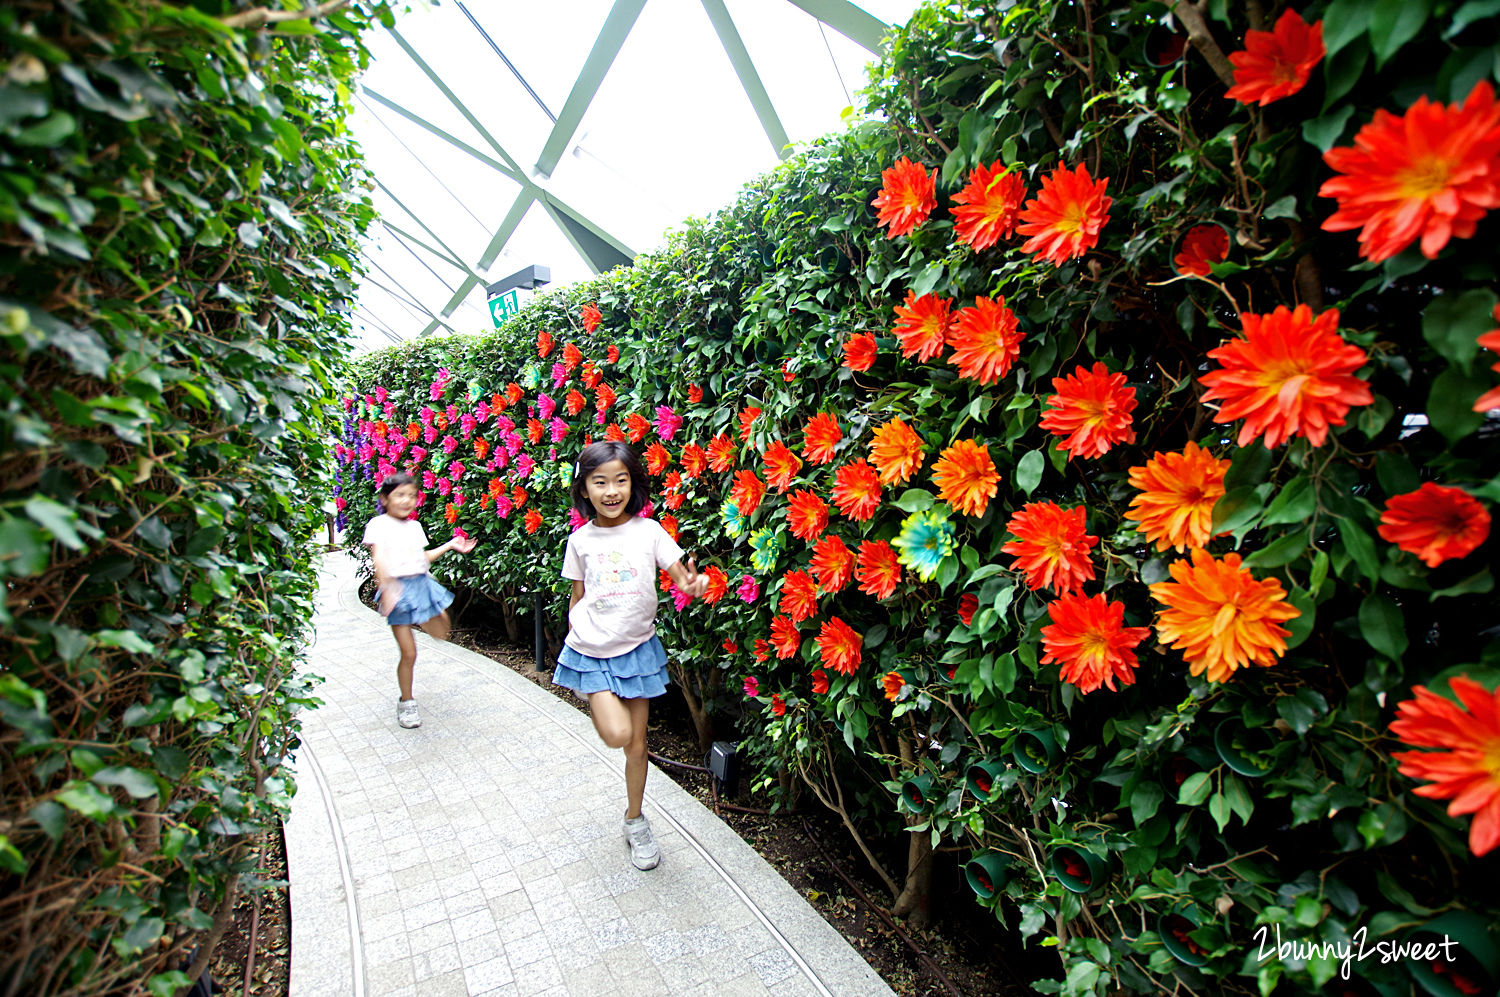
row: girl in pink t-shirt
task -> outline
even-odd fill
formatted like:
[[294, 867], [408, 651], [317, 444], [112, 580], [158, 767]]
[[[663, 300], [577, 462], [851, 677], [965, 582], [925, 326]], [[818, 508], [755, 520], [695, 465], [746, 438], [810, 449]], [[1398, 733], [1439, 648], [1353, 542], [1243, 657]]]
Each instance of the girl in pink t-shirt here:
[[591, 521], [574, 532], [567, 543], [562, 574], [572, 581], [568, 631], [552, 681], [588, 698], [595, 727], [605, 744], [624, 749], [627, 799], [624, 828], [634, 866], [645, 871], [658, 865], [661, 856], [641, 807], [648, 764], [646, 737], [649, 699], [664, 694], [668, 678], [665, 652], [655, 633], [656, 569], [665, 569], [681, 590], [695, 597], [707, 590], [708, 579], [698, 573], [692, 560], [682, 565], [683, 550], [656, 521], [636, 515], [647, 503], [649, 483], [638, 456], [626, 444], [605, 440], [583, 448], [572, 485], [573, 508]]

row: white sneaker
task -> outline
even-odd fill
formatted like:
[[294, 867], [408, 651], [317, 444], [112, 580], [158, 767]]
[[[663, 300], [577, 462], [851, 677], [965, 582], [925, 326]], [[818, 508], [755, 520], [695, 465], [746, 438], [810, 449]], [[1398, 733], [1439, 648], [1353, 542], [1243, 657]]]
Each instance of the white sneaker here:
[[421, 726], [421, 721], [418, 710], [418, 705], [415, 699], [398, 700], [397, 719], [399, 726], [406, 728], [416, 728]]
[[636, 868], [643, 871], [653, 869], [659, 864], [661, 855], [647, 820], [643, 815], [634, 819], [625, 820], [623, 827], [626, 839], [630, 846], [632, 862]]

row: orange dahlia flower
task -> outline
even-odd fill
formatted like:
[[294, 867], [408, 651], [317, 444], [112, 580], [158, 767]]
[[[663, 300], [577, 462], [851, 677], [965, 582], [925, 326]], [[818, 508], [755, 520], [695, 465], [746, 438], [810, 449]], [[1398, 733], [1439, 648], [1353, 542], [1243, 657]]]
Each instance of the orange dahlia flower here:
[[583, 361], [580, 371], [580, 377], [586, 387], [592, 389], [601, 383], [603, 375], [603, 371], [590, 361]]
[[859, 333], [851, 336], [845, 340], [844, 347], [845, 358], [842, 366], [854, 371], [859, 372], [868, 371], [873, 365], [877, 355], [877, 344], [874, 335], [870, 333]]
[[708, 456], [701, 446], [695, 443], [690, 443], [684, 446], [680, 459], [684, 472], [688, 478], [697, 478], [708, 468]]
[[742, 470], [736, 473], [729, 497], [739, 510], [742, 516], [748, 518], [758, 507], [765, 493], [765, 486], [752, 470]]
[[952, 320], [950, 314], [952, 300], [930, 293], [918, 297], [908, 290], [904, 303], [894, 307], [897, 322], [892, 331], [899, 341], [903, 357], [915, 356], [919, 361], [926, 361], [942, 352]]
[[624, 430], [616, 423], [611, 423], [606, 427], [605, 436], [606, 441], [621, 442], [626, 442], [626, 436]]
[[703, 392], [701, 387], [696, 384], [688, 384], [688, 400], [690, 404], [697, 404], [703, 400]]
[[726, 573], [717, 566], [710, 565], [701, 570], [708, 580], [708, 586], [702, 598], [706, 604], [713, 604], [719, 601], [726, 594], [729, 579]]
[[1469, 830], [1469, 848], [1476, 857], [1485, 855], [1500, 845], [1500, 690], [1492, 693], [1466, 675], [1457, 675], [1448, 684], [1464, 708], [1420, 685], [1412, 687], [1416, 698], [1396, 704], [1397, 718], [1389, 725], [1392, 734], [1411, 746], [1444, 749], [1436, 752], [1409, 751], [1392, 754], [1402, 775], [1430, 782], [1412, 791], [1428, 799], [1449, 799], [1448, 816], [1475, 815]]
[[977, 298], [973, 306], [960, 309], [955, 315], [947, 340], [955, 349], [947, 362], [958, 367], [960, 375], [986, 385], [997, 381], [1006, 375], [1019, 354], [1019, 346], [1026, 334], [1018, 330], [1017, 319], [1002, 297], [995, 301], [982, 296]]
[[532, 444], [539, 444], [546, 432], [546, 425], [539, 420], [531, 417], [528, 421], [527, 436]]
[[740, 436], [741, 442], [749, 442], [755, 420], [759, 417], [762, 411], [760, 407], [748, 406], [739, 413], [738, 419], [740, 428]]
[[573, 342], [569, 342], [563, 347], [562, 360], [565, 370], [570, 373], [582, 363], [584, 358], [580, 349]]
[[1129, 469], [1129, 483], [1140, 492], [1132, 501], [1124, 516], [1137, 523], [1139, 530], [1148, 542], [1155, 542], [1158, 552], [1173, 547], [1178, 551], [1206, 546], [1211, 536], [1212, 510], [1218, 499], [1225, 493], [1224, 478], [1232, 462], [1216, 458], [1207, 450], [1190, 441], [1181, 452], [1156, 452], [1147, 464]]
[[871, 204], [878, 209], [878, 225], [889, 226], [887, 237], [892, 238], [908, 234], [925, 221], [936, 206], [935, 189], [937, 170], [933, 169], [930, 176], [925, 168], [906, 157], [902, 157], [882, 173], [883, 187]]
[[1018, 233], [1031, 236], [1021, 248], [1024, 252], [1037, 254], [1058, 267], [1097, 245], [1099, 233], [1108, 221], [1112, 199], [1104, 195], [1109, 179], [1092, 180], [1085, 164], [1080, 164], [1074, 172], [1061, 165], [1042, 180], [1041, 191], [1020, 213]]
[[1181, 275], [1208, 278], [1211, 274], [1211, 265], [1227, 260], [1230, 246], [1229, 237], [1225, 229], [1216, 224], [1203, 224], [1190, 229], [1183, 237], [1174, 260], [1176, 271]]
[[871, 459], [879, 474], [879, 480], [882, 485], [900, 484], [908, 480], [920, 469], [923, 462], [924, 445], [920, 436], [901, 419], [897, 418], [875, 429], [870, 447]]
[[672, 459], [669, 451], [658, 442], [654, 442], [644, 453], [646, 460], [648, 472], [653, 475], [661, 475], [670, 464]]
[[565, 410], [569, 416], [577, 416], [587, 404], [587, 399], [582, 393], [575, 389], [571, 389], [566, 397]]
[[881, 488], [876, 469], [863, 459], [840, 467], [835, 473], [835, 482], [831, 497], [834, 504], [842, 514], [854, 521], [863, 522], [872, 517], [880, 502]]
[[1299, 92], [1326, 52], [1322, 37], [1322, 20], [1309, 26], [1294, 10], [1286, 9], [1271, 31], [1246, 31], [1245, 50], [1228, 54], [1228, 59], [1234, 66], [1235, 85], [1226, 92], [1225, 96], [1245, 104], [1258, 103], [1261, 107]]
[[608, 384], [600, 382], [595, 389], [595, 401], [597, 411], [604, 412], [614, 405], [618, 398], [616, 392]]
[[803, 455], [810, 464], [818, 465], [827, 464], [833, 460], [835, 447], [843, 438], [836, 416], [826, 413], [820, 413], [810, 418], [805, 427]]
[[1434, 258], [1452, 237], [1470, 238], [1486, 212], [1500, 205], [1500, 114], [1490, 82], [1478, 80], [1462, 106], [1431, 102], [1423, 95], [1399, 118], [1381, 109], [1355, 136], [1353, 147], [1333, 147], [1324, 154], [1325, 163], [1340, 175], [1324, 182], [1318, 194], [1338, 200], [1338, 210], [1321, 225], [1327, 231], [1359, 230], [1360, 256], [1378, 262], [1398, 254], [1420, 236], [1423, 256]]
[[1106, 453], [1116, 444], [1135, 442], [1135, 433], [1132, 424], [1132, 414], [1136, 406], [1136, 390], [1127, 386], [1124, 373], [1110, 373], [1103, 363], [1096, 361], [1091, 370], [1080, 365], [1070, 376], [1053, 378], [1052, 385], [1057, 393], [1047, 398], [1048, 409], [1040, 420], [1041, 427], [1064, 438], [1060, 446], [1071, 455], [1094, 459]]
[[538, 332], [537, 339], [537, 353], [539, 358], [546, 358], [550, 353], [554, 347], [554, 342], [553, 338], [549, 332], [544, 330]]
[[1099, 542], [1099, 537], [1087, 534], [1085, 509], [1082, 505], [1066, 511], [1052, 502], [1033, 502], [1026, 505], [1011, 517], [1005, 528], [1018, 539], [1004, 544], [1001, 551], [1016, 556], [1016, 567], [1024, 572], [1027, 586], [1034, 591], [1048, 586], [1058, 593], [1074, 592], [1096, 576], [1089, 551]]
[[827, 534], [815, 546], [810, 566], [818, 580], [820, 591], [825, 593], [836, 592], [846, 587], [852, 577], [855, 558], [853, 553], [836, 534]]
[[509, 382], [506, 387], [506, 395], [507, 399], [511, 405], [517, 405], [524, 399], [524, 390], [515, 382]]
[[901, 569], [895, 550], [886, 540], [864, 541], [860, 546], [856, 566], [856, 578], [859, 583], [858, 590], [882, 601], [893, 594], [901, 578]]
[[585, 331], [591, 334], [598, 328], [602, 321], [602, 314], [595, 303], [590, 303], [581, 307], [581, 315]]
[[960, 242], [971, 245], [975, 251], [982, 251], [1013, 234], [1025, 192], [1025, 183], [1020, 173], [1006, 169], [999, 159], [987, 167], [980, 165], [971, 171], [967, 185], [953, 196], [952, 201], [959, 206], [952, 209], [955, 226], [955, 238]]
[[767, 447], [763, 455], [763, 469], [768, 485], [775, 488], [779, 494], [784, 494], [792, 481], [802, 466], [802, 461], [782, 441], [778, 440]]
[[679, 529], [680, 525], [675, 516], [668, 513], [660, 515], [658, 522], [667, 533], [676, 541], [679, 536]]
[[788, 571], [784, 577], [777, 610], [789, 617], [793, 622], [800, 622], [816, 615], [818, 594], [816, 585], [812, 577], [804, 571]]
[[788, 528], [792, 534], [807, 543], [811, 543], [821, 536], [828, 524], [829, 512], [827, 504], [816, 494], [806, 489], [800, 489], [791, 495], [788, 501], [789, 509], [787, 517]]
[[[1496, 387], [1481, 395], [1473, 404], [1473, 411], [1480, 412], [1487, 412], [1491, 409], [1500, 407], [1500, 387]], [[1500, 354], [1500, 327], [1480, 335], [1477, 340], [1478, 345]], [[1496, 305], [1492, 312], [1494, 319], [1500, 322], [1500, 305]], [[1492, 370], [1500, 373], [1500, 361], [1492, 365]]]
[[1121, 686], [1134, 685], [1137, 660], [1134, 648], [1150, 635], [1149, 627], [1123, 627], [1124, 603], [1107, 601], [1102, 593], [1088, 598], [1081, 594], [1065, 593], [1047, 607], [1051, 625], [1042, 628], [1043, 664], [1057, 663], [1061, 665], [1060, 677], [1086, 695], [1104, 686], [1114, 692], [1117, 678]]
[[1296, 435], [1306, 437], [1314, 447], [1324, 444], [1330, 427], [1343, 425], [1350, 407], [1370, 404], [1374, 399], [1366, 382], [1353, 375], [1368, 359], [1363, 349], [1345, 342], [1337, 331], [1339, 312], [1331, 308], [1315, 318], [1306, 304], [1289, 311], [1283, 304], [1267, 317], [1248, 313], [1240, 316], [1245, 337], [1228, 341], [1207, 354], [1223, 366], [1198, 378], [1210, 390], [1203, 395], [1203, 401], [1222, 400], [1214, 422], [1226, 423], [1245, 418], [1237, 439], [1242, 448], [1262, 434], [1266, 448], [1273, 448]]
[[651, 430], [651, 422], [639, 413], [630, 413], [625, 420], [625, 427], [629, 440], [634, 443], [640, 443]]
[[981, 516], [998, 490], [1000, 477], [986, 447], [973, 440], [963, 440], [955, 443], [942, 452], [933, 468], [933, 481], [938, 486], [940, 498], [956, 510], [975, 516]]
[[793, 621], [789, 617], [777, 615], [771, 622], [769, 644], [774, 648], [778, 658], [783, 659], [788, 658], [795, 654], [800, 647], [801, 635]]
[[820, 668], [814, 670], [811, 674], [811, 691], [816, 694], [824, 694], [828, 692], [830, 687], [829, 681], [826, 672]]
[[1415, 491], [1395, 496], [1389, 499], [1382, 513], [1378, 534], [1401, 549], [1417, 556], [1429, 567], [1436, 567], [1445, 561], [1464, 557], [1485, 542], [1490, 532], [1491, 517], [1486, 508], [1463, 489], [1426, 482]]
[[714, 471], [721, 473], [731, 470], [735, 466], [737, 451], [736, 446], [732, 438], [725, 434], [720, 434], [711, 441], [708, 448], [709, 467]]
[[907, 684], [905, 678], [898, 672], [893, 670], [882, 676], [881, 684], [885, 698], [892, 702], [896, 701]]
[[1286, 593], [1278, 579], [1256, 580], [1234, 552], [1218, 561], [1201, 548], [1190, 551], [1191, 560], [1176, 560], [1169, 568], [1173, 581], [1150, 585], [1151, 595], [1166, 607], [1156, 615], [1157, 638], [1164, 644], [1181, 650], [1193, 676], [1206, 673], [1210, 682], [1226, 682], [1237, 669], [1253, 664], [1268, 668], [1285, 653], [1288, 630], [1279, 624], [1298, 617], [1301, 613], [1286, 601]]
[[536, 509], [532, 509], [527, 512], [524, 518], [525, 531], [529, 534], [534, 534], [539, 530], [543, 523], [543, 518], [540, 512]]
[[825, 664], [844, 675], [852, 675], [857, 672], [860, 662], [863, 636], [835, 615], [822, 624], [817, 640], [820, 656]]

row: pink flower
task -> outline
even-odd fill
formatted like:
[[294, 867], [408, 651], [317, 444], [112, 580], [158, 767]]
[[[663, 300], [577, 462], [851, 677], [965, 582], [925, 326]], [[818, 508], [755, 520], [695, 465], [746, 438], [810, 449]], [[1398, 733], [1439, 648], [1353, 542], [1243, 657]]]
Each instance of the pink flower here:
[[759, 686], [758, 679], [752, 675], [745, 678], [743, 685], [743, 689], [747, 697], [757, 697], [759, 694]]
[[588, 519], [580, 514], [575, 508], [569, 508], [568, 515], [570, 529], [575, 531], [588, 523]]
[[375, 401], [378, 403], [385, 403], [388, 397], [388, 390], [383, 386], [377, 386], [374, 393]]
[[453, 530], [453, 535], [455, 538], [468, 539], [469, 535], [462, 527], [455, 527]]
[[756, 580], [753, 576], [747, 574], [743, 576], [742, 580], [737, 590], [737, 594], [745, 603], [754, 603], [758, 598], [760, 589]]
[[683, 425], [683, 418], [677, 415], [670, 406], [657, 406], [656, 411], [656, 417], [655, 424], [658, 435], [663, 441], [671, 441], [676, 431]]
[[418, 446], [411, 446], [409, 455], [411, 460], [420, 464], [425, 460], [428, 454], [427, 450]]
[[347, 501], [341, 496], [336, 496], [334, 502], [337, 511], [343, 511], [347, 506]]
[[536, 462], [527, 454], [522, 453], [516, 460], [516, 465], [515, 472], [519, 477], [524, 478], [529, 477], [536, 467]]
[[439, 432], [437, 428], [433, 425], [429, 425], [424, 429], [423, 438], [426, 443], [431, 444], [436, 443]]
[[477, 425], [477, 421], [473, 415], [466, 413], [460, 417], [461, 434], [464, 439], [470, 438]]
[[495, 498], [495, 509], [496, 513], [499, 518], [506, 519], [513, 509], [513, 503], [510, 497], [506, 494], [501, 494]]
[[648, 501], [642, 508], [639, 514], [641, 517], [649, 519], [654, 518], [655, 514], [654, 504]]
[[544, 393], [539, 395], [537, 402], [539, 418], [544, 421], [550, 420], [552, 418], [557, 406], [556, 401]]
[[383, 409], [384, 416], [388, 418], [394, 415], [396, 408], [395, 404], [392, 402], [385, 402]]
[[487, 402], [481, 401], [475, 408], [474, 414], [478, 424], [484, 424], [490, 417], [492, 413], [490, 408]]
[[445, 436], [442, 441], [441, 445], [445, 453], [450, 454], [458, 447], [458, 441], [451, 436]]
[[345, 396], [342, 400], [343, 406], [346, 411], [351, 411], [353, 407], [354, 401], [353, 397]]
[[430, 489], [434, 487], [436, 482], [436, 476], [430, 471], [424, 471], [422, 475], [422, 487], [425, 489]]
[[[553, 443], [559, 443], [567, 436], [570, 427], [565, 421], [554, 416], [549, 424], [550, 428], [550, 438]], [[553, 450], [554, 455], [552, 459], [556, 460], [555, 453]]]
[[461, 489], [455, 488], [452, 495], [454, 507], [461, 507], [465, 501], [465, 497], [463, 492]]
[[465, 469], [464, 464], [460, 461], [455, 460], [451, 462], [448, 468], [448, 476], [455, 480], [461, 477]]
[[423, 406], [419, 411], [420, 420], [424, 426], [429, 425], [432, 421], [436, 414], [434, 410], [428, 406]]
[[676, 611], [680, 612], [691, 602], [693, 597], [684, 592], [674, 584], [671, 590], [671, 595], [674, 603], [674, 607]]
[[554, 388], [559, 389], [565, 384], [568, 379], [568, 373], [565, 367], [561, 362], [557, 362], [552, 366], [551, 376]]
[[445, 497], [452, 493], [452, 483], [445, 477], [436, 478], [436, 487], [439, 494]]

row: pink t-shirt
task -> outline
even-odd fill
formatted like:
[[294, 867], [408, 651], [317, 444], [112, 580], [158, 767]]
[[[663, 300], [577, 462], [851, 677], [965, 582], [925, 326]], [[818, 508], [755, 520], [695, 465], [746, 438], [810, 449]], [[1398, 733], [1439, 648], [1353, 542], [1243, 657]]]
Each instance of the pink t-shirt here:
[[414, 519], [398, 520], [387, 514], [381, 514], [371, 519], [364, 533], [363, 542], [376, 548], [383, 565], [392, 577], [405, 577], [429, 573], [429, 563], [425, 551], [429, 542], [420, 521]]
[[584, 594], [569, 613], [570, 630], [564, 643], [584, 655], [601, 658], [619, 656], [650, 640], [655, 634], [654, 621], [657, 603], [657, 569], [667, 567], [681, 559], [684, 551], [655, 520], [634, 516], [618, 526], [604, 528], [591, 521], [571, 534], [565, 553], [562, 574], [565, 578], [584, 581]]

